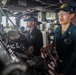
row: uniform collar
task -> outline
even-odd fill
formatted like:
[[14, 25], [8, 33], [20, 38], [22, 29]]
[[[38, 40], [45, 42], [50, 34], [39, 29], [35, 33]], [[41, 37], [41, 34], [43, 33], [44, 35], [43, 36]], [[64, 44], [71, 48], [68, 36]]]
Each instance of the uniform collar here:
[[35, 27], [34, 27], [31, 33], [32, 34], [34, 34], [37, 28]]
[[73, 24], [71, 22], [68, 28], [62, 36], [61, 39], [72, 34], [72, 30]]
[[58, 33], [56, 34], [62, 38], [59, 39], [61, 39], [72, 34], [72, 30], [73, 24], [71, 22], [68, 28], [62, 36], [61, 35], [61, 26], [59, 26], [59, 27], [56, 32]]

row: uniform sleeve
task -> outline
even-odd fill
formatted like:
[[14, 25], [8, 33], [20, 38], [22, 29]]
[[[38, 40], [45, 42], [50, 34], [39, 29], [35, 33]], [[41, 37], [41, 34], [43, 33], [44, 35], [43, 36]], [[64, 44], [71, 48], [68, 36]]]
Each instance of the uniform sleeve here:
[[73, 34], [72, 38], [73, 36], [74, 48], [74, 52], [76, 56], [76, 27], [74, 27], [73, 30], [72, 34]]
[[[74, 51], [75, 51], [75, 55], [76, 55], [76, 35], [75, 35], [75, 37], [74, 37]], [[75, 33], [76, 34], [76, 33]]]
[[36, 35], [34, 42], [34, 53], [33, 51], [34, 55], [39, 56], [41, 54], [40, 50], [43, 46], [43, 40], [42, 33], [41, 32], [37, 32]]
[[40, 50], [43, 46], [43, 36], [41, 32], [39, 34], [38, 32], [37, 39], [37, 44]]

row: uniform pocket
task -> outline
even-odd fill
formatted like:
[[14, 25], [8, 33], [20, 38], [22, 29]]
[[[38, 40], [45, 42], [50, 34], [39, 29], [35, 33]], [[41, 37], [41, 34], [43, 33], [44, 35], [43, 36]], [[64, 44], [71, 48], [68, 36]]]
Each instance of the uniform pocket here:
[[64, 43], [68, 45], [71, 45], [72, 41], [73, 40], [68, 39], [64, 39]]

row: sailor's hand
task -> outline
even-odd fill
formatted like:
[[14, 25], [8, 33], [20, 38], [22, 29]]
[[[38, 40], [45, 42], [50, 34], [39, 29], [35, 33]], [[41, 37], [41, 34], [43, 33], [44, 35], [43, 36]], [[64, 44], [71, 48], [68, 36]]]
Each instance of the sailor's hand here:
[[[54, 75], [54, 71], [53, 73], [55, 67], [55, 63], [51, 61], [48, 65], [48, 72], [50, 75]], [[41, 51], [41, 56], [42, 58], [46, 58], [47, 57], [46, 52], [44, 55]]]
[[50, 62], [48, 65], [49, 69], [48, 71], [50, 75], [55, 75], [54, 72], [55, 67], [55, 63], [54, 62]]
[[41, 51], [41, 56], [42, 58], [46, 58], [47, 57], [46, 53], [42, 53]]

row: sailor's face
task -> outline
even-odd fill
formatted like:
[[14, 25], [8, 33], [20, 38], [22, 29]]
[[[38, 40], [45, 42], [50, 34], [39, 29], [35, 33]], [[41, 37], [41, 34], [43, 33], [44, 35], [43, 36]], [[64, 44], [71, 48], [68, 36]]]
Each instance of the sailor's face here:
[[30, 28], [34, 26], [34, 21], [28, 21], [27, 23], [27, 27]]
[[73, 17], [73, 16], [70, 12], [66, 12], [62, 10], [60, 10], [58, 14], [59, 22], [61, 24], [66, 24], [70, 22]]
[[27, 27], [31, 28], [32, 24], [32, 21], [28, 21], [27, 23]]

